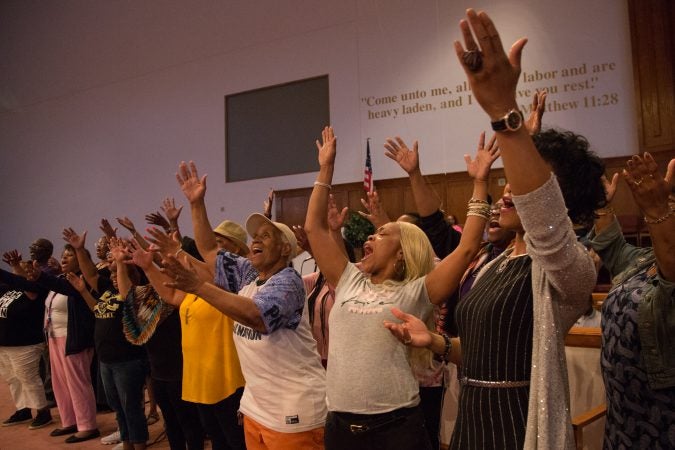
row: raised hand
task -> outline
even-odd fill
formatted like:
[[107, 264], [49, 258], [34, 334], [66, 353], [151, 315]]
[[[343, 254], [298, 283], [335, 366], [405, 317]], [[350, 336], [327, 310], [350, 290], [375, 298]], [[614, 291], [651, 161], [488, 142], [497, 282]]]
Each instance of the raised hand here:
[[267, 218], [271, 220], [272, 216], [272, 210], [275, 193], [273, 189], [270, 189], [270, 191], [266, 200], [264, 201], [263, 206], [263, 213]]
[[485, 146], [485, 132], [482, 132], [480, 136], [475, 158], [472, 160], [470, 155], [466, 154], [464, 157], [467, 167], [467, 172], [474, 180], [481, 181], [487, 181], [490, 169], [493, 163], [500, 155], [499, 148], [496, 141], [496, 135], [492, 136], [489, 142]]
[[206, 192], [206, 175], [199, 178], [196, 166], [194, 162], [190, 161], [189, 165], [183, 161], [179, 164], [179, 172], [175, 174], [177, 181], [187, 200], [192, 203], [203, 200]]
[[[176, 208], [175, 201], [173, 197], [168, 197], [163, 200], [163, 202], [161, 206], [161, 210], [166, 214], [168, 221], [177, 221], [181, 213], [183, 206]], [[205, 175], [204, 178], [204, 186], [205, 184]]]
[[49, 267], [52, 271], [52, 272], [56, 274], [61, 273], [61, 266], [58, 260], [53, 257], [50, 257], [47, 263], [48, 269]]
[[22, 267], [25, 273], [25, 277], [30, 281], [35, 281], [40, 277], [41, 270], [37, 261], [33, 261], [32, 264], [28, 264], [23, 266]]
[[84, 248], [87, 233], [85, 230], [80, 236], [71, 228], [67, 228], [63, 230], [62, 236], [64, 240], [71, 245], [73, 248], [78, 249]]
[[125, 216], [126, 217], [117, 217], [116, 219], [119, 224], [125, 228], [132, 234], [136, 233], [135, 227], [133, 223], [129, 218]]
[[328, 208], [327, 219], [328, 225], [330, 230], [334, 232], [339, 232], [341, 229], [346, 219], [348, 211], [348, 207], [345, 207], [341, 210], [339, 210], [334, 198], [335, 197], [330, 193], [328, 201]]
[[2, 258], [3, 261], [12, 267], [19, 266], [22, 260], [22, 255], [15, 249], [10, 251], [3, 253]]
[[618, 172], [612, 176], [612, 180], [610, 181], [603, 175], [601, 178], [605, 191], [606, 195], [605, 200], [606, 198], [606, 204], [609, 205], [613, 199], [617, 189], [619, 176]]
[[175, 254], [180, 250], [181, 246], [180, 242], [176, 238], [175, 233], [169, 234], [163, 232], [156, 228], [150, 228], [146, 230], [150, 235], [152, 237], [145, 237], [147, 241], [152, 244], [152, 250], [159, 252], [163, 256], [170, 254]]
[[151, 225], [155, 225], [163, 228], [167, 232], [169, 232], [171, 227], [169, 223], [165, 217], [161, 213], [157, 212], [153, 212], [145, 215], [145, 219], [147, 223]]
[[68, 281], [78, 292], [82, 292], [87, 289], [85, 281], [82, 275], [79, 276], [72, 272], [70, 272], [65, 275]]
[[334, 164], [336, 153], [336, 139], [332, 127], [328, 126], [322, 130], [322, 143], [317, 139], [315, 143], [318, 151], [318, 161], [320, 166], [329, 165]]
[[675, 172], [675, 158], [669, 162], [666, 174], [663, 179], [658, 172], [658, 166], [651, 155], [645, 151], [644, 156], [634, 155], [627, 163], [627, 167], [623, 170], [623, 174], [637, 204], [644, 214], [646, 218], [653, 221], [667, 216], [673, 212], [669, 204], [669, 196], [672, 192]]
[[164, 283], [165, 286], [186, 292], [196, 294], [200, 288], [204, 283], [197, 275], [196, 271], [191, 264], [186, 268], [172, 255], [167, 255], [162, 262], [164, 265], [162, 272], [169, 276], [173, 281]]
[[384, 325], [397, 339], [406, 345], [414, 347], [426, 347], [430, 345], [432, 341], [431, 333], [427, 328], [423, 321], [413, 315], [405, 313], [397, 308], [392, 308], [391, 311], [396, 318], [402, 321], [400, 324], [385, 320]]
[[107, 219], [103, 218], [102, 220], [101, 218], [101, 224], [100, 228], [103, 233], [104, 233], [106, 237], [110, 238], [112, 237], [116, 237], [116, 233], [117, 229], [112, 227]]
[[361, 202], [366, 211], [367, 212], [358, 211], [358, 214], [370, 221], [376, 229], [385, 224], [391, 221], [387, 214], [381, 206], [381, 205], [377, 191], [375, 191], [366, 193], [368, 201], [362, 198]]
[[544, 114], [547, 95], [547, 91], [545, 90], [540, 91], [536, 89], [532, 102], [530, 114], [523, 125], [527, 128], [529, 134], [532, 136], [536, 134], [541, 130], [542, 124], [542, 118]]
[[142, 270], [147, 271], [152, 266], [153, 262], [153, 254], [143, 249], [139, 243], [135, 240], [131, 240], [128, 244], [129, 244], [129, 250], [131, 253], [131, 261], [124, 261], [129, 264], [133, 263], [142, 269]]
[[508, 57], [504, 51], [500, 37], [492, 21], [485, 12], [476, 13], [473, 9], [467, 9], [467, 19], [460, 20], [460, 27], [464, 41], [464, 45], [456, 40], [454, 44], [455, 50], [460, 63], [464, 69], [476, 99], [492, 120], [497, 120], [513, 108], [517, 108], [516, 97], [516, 88], [521, 70], [521, 61], [522, 51], [528, 39], [521, 38], [512, 45]]
[[112, 256], [116, 262], [123, 262], [130, 257], [129, 256], [126, 246], [125, 242], [119, 238], [111, 238], [109, 244], [110, 252]]
[[411, 151], [402, 139], [398, 136], [393, 139], [388, 138], [384, 146], [386, 150], [384, 155], [397, 162], [404, 171], [409, 174], [419, 169], [419, 162], [418, 143], [416, 140], [413, 144], [413, 148]]
[[312, 254], [311, 247], [306, 233], [302, 225], [295, 225], [291, 227], [296, 238], [298, 247], [307, 252]]

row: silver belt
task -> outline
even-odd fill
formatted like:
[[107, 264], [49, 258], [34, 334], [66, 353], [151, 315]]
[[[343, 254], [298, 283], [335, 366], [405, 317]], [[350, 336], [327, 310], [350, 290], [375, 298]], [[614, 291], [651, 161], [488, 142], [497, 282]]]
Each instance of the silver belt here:
[[512, 388], [529, 386], [530, 382], [529, 380], [515, 381], [493, 381], [479, 380], [473, 379], [466, 377], [460, 377], [459, 380], [461, 385], [466, 386], [480, 387], [491, 388]]

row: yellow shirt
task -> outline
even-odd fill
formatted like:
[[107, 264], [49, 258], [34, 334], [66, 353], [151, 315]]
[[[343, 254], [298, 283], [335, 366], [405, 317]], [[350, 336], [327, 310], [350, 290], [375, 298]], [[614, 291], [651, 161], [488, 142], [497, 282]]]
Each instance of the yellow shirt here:
[[180, 314], [182, 334], [183, 372], [182, 395], [183, 400], [203, 404], [214, 404], [233, 394], [235, 390], [245, 384], [233, 338], [233, 321], [204, 300], [189, 293], [184, 299], [179, 310]]

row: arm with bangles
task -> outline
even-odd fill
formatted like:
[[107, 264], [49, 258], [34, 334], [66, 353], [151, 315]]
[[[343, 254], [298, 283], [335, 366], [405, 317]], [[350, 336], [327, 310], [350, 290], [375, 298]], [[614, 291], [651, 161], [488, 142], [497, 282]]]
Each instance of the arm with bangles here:
[[[328, 213], [329, 196], [333, 175], [336, 152], [336, 139], [332, 127], [325, 127], [322, 133], [322, 142], [316, 141], [320, 170], [314, 185], [309, 201], [307, 214], [304, 228], [306, 232], [313, 251], [313, 255], [321, 272], [329, 283], [334, 286], [337, 284], [348, 263], [348, 259], [340, 246], [331, 236], [331, 230], [327, 221]], [[346, 207], [341, 214], [346, 215]]]
[[403, 322], [397, 323], [385, 320], [384, 325], [399, 341], [408, 346], [418, 348], [425, 348], [437, 355], [441, 356], [447, 362], [451, 362], [457, 365], [461, 365], [461, 346], [459, 338], [453, 338], [429, 330], [423, 321], [411, 314], [406, 313], [397, 308], [392, 308], [391, 311], [394, 316]]
[[487, 202], [488, 179], [492, 163], [501, 155], [494, 136], [486, 145], [484, 131], [480, 136], [475, 159], [471, 159], [470, 155], [464, 155], [468, 174], [474, 179], [474, 187], [468, 210], [466, 223], [458, 246], [436, 266], [426, 277], [425, 282], [430, 301], [437, 306], [447, 299], [457, 288], [465, 270], [479, 251], [486, 222], [490, 216], [490, 206]]
[[595, 211], [596, 217], [594, 221], [594, 226], [587, 235], [591, 247], [599, 256], [612, 277], [624, 271], [640, 256], [648, 254], [650, 250], [631, 245], [625, 239], [611, 203], [616, 192], [619, 176], [616, 172], [610, 181], [603, 177], [605, 192], [606, 206]]
[[675, 159], [670, 160], [665, 177], [660, 177], [657, 164], [649, 153], [645, 153], [643, 157], [635, 155], [628, 161], [627, 166], [623, 173], [627, 181], [637, 205], [644, 214], [644, 220], [648, 227], [658, 268], [663, 278], [669, 281], [675, 281], [675, 231], [675, 198], [673, 198], [673, 189], [675, 182]]

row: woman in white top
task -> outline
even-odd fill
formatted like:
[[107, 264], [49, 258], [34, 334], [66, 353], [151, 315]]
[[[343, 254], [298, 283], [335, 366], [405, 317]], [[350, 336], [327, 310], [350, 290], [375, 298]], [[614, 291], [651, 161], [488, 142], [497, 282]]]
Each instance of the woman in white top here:
[[381, 325], [383, 320], [392, 319], [391, 308], [396, 307], [418, 316], [427, 316], [431, 310], [431, 301], [437, 303], [448, 297], [455, 289], [465, 269], [477, 251], [489, 211], [486, 180], [491, 165], [499, 151], [480, 148], [474, 161], [466, 157], [470, 175], [474, 178], [474, 190], [464, 233], [457, 249], [434, 267], [434, 255], [429, 241], [420, 229], [410, 223], [390, 222], [379, 228], [364, 245], [364, 255], [360, 270], [350, 263], [335, 241], [329, 238], [329, 228], [326, 221], [328, 200], [334, 165], [336, 141], [331, 127], [323, 129], [323, 144], [317, 142], [320, 171], [310, 199], [305, 228], [319, 268], [329, 283], [336, 286], [336, 300], [329, 319], [331, 332], [327, 373], [327, 400], [329, 412], [325, 432], [325, 449], [380, 449], [413, 450], [431, 449], [419, 404], [419, 385], [410, 368], [408, 351]]

